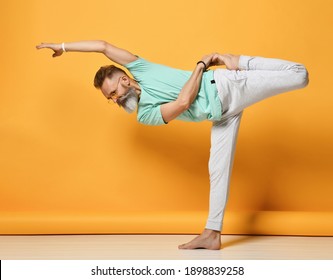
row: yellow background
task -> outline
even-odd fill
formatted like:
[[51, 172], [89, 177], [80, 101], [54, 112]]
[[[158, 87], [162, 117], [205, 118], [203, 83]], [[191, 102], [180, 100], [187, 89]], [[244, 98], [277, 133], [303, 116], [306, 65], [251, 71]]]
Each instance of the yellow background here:
[[330, 0], [230, 1], [223, 0], [193, 1], [115, 1], [111, 0], [81, 1], [14, 0], [1, 2], [0, 21], [1, 25], [0, 160], [0, 234], [77, 233], [197, 233], [204, 227], [208, 206], [209, 183], [207, 167], [209, 152], [211, 122], [187, 123], [176, 121], [161, 127], [149, 127], [138, 124], [135, 116], [107, 103], [102, 94], [93, 87], [93, 77], [99, 66], [111, 63], [102, 54], [66, 53], [61, 57], [54, 59], [50, 50], [36, 50], [34, 46], [41, 42], [61, 42], [91, 39], [103, 39], [152, 61], [191, 71], [202, 55], [212, 52], [229, 53], [275, 57], [304, 63], [310, 72], [310, 83], [307, 88], [269, 99], [246, 110], [241, 123], [224, 229], [224, 233], [333, 235], [332, 138], [332, 105], [333, 98], [332, 73], [332, 9]]

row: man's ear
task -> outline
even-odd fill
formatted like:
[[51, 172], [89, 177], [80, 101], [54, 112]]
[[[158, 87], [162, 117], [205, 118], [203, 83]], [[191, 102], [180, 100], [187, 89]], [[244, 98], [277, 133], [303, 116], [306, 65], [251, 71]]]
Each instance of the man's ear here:
[[130, 78], [128, 76], [124, 75], [121, 77], [121, 79], [123, 82], [124, 83], [128, 86], [130, 85]]

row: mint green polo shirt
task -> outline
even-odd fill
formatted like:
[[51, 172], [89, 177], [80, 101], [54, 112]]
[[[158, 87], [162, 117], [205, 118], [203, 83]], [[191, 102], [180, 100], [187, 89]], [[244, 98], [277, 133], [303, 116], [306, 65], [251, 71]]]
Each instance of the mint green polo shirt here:
[[[165, 124], [160, 110], [161, 105], [176, 100], [181, 90], [190, 77], [192, 72], [172, 68], [162, 65], [150, 62], [142, 58], [136, 60], [124, 65], [130, 72], [141, 87], [141, 93], [138, 106], [137, 119], [139, 122], [147, 125], [160, 125]], [[221, 119], [222, 115], [222, 106], [217, 91], [216, 85], [210, 82], [214, 79], [212, 70], [203, 73], [201, 85], [197, 97], [191, 105], [189, 109], [180, 114], [176, 119], [184, 121], [199, 122], [205, 120], [216, 121]]]

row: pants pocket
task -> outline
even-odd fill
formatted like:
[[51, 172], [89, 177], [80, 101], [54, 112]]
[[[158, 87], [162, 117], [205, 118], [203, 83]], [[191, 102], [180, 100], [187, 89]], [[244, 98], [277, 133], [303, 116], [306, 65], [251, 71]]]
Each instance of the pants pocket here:
[[233, 70], [231, 70], [225, 73], [226, 78], [233, 82], [240, 82], [246, 79], [247, 79], [247, 77], [245, 73], [245, 71]]

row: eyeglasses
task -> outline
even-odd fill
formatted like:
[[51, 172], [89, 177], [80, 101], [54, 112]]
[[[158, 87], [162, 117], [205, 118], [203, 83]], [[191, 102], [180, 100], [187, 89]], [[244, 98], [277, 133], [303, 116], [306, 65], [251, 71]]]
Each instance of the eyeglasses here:
[[117, 91], [118, 87], [121, 77], [119, 77], [116, 88], [115, 90], [111, 92], [109, 97], [107, 97], [108, 103], [111, 104], [115, 103], [114, 98], [119, 96], [117, 96]]

